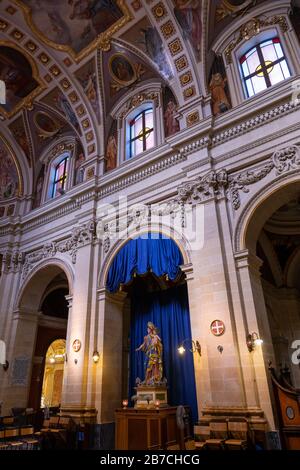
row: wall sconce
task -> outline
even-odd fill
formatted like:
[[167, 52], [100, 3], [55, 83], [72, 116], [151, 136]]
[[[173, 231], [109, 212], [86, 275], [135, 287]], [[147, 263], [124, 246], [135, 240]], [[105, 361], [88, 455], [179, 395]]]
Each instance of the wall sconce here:
[[98, 362], [100, 358], [99, 352], [96, 350], [93, 352], [93, 361], [95, 364], [98, 363]]
[[187, 342], [191, 343], [192, 347], [188, 349], [190, 350], [189, 351], [193, 353], [196, 352], [201, 356], [201, 346], [198, 340], [195, 340], [189, 339], [188, 338], [184, 340], [178, 348], [178, 350], [179, 354], [183, 355], [184, 354], [186, 350], [184, 346]]
[[7, 371], [9, 367], [9, 363], [7, 359], [5, 362], [5, 364], [3, 364], [3, 368], [5, 372]]
[[246, 338], [246, 342], [249, 352], [251, 352], [255, 349], [255, 345], [256, 346], [262, 345], [263, 341], [256, 332], [252, 332], [254, 333], [249, 333]]

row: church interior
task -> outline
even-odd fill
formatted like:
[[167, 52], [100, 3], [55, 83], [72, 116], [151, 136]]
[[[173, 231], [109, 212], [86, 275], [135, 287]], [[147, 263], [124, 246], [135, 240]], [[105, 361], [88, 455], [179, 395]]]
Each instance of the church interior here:
[[300, 450], [300, 197], [300, 0], [0, 0], [0, 450], [70, 449], [167, 451]]

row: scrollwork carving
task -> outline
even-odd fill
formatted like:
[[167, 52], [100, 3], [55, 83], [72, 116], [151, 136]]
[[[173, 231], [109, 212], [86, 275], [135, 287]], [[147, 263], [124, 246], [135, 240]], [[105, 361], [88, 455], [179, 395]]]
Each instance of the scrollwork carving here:
[[71, 237], [65, 240], [58, 242], [54, 241], [54, 242], [47, 243], [39, 250], [26, 254], [22, 275], [23, 279], [33, 269], [34, 265], [40, 261], [54, 256], [58, 253], [68, 253], [71, 257], [73, 265], [76, 263], [76, 256], [79, 248], [91, 242], [95, 236], [95, 223], [92, 219], [91, 221], [81, 226], [75, 227], [73, 228]]
[[189, 203], [200, 202], [209, 198], [216, 196], [220, 196], [228, 184], [228, 175], [226, 170], [222, 170], [218, 172], [212, 171], [204, 176], [200, 177], [195, 180], [187, 182], [182, 184], [177, 188], [178, 192], [177, 201], [183, 203]]
[[248, 186], [256, 183], [263, 179], [275, 169], [275, 175], [278, 176], [290, 171], [294, 171], [300, 169], [300, 149], [296, 144], [274, 152], [271, 158], [265, 163], [263, 167], [250, 170], [229, 177], [229, 182], [228, 193], [234, 210], [238, 210], [241, 204], [240, 195], [240, 191], [246, 193], [250, 192]]

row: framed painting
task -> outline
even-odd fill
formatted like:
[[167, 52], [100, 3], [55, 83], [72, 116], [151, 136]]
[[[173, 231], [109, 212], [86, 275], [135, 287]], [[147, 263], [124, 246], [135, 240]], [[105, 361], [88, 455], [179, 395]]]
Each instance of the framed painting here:
[[112, 55], [109, 61], [109, 70], [110, 74], [114, 81], [123, 87], [128, 86], [135, 82], [137, 79], [136, 69], [132, 63], [124, 54], [120, 53], [115, 53], [117, 54]]
[[27, 23], [39, 39], [52, 48], [68, 52], [77, 63], [85, 57], [93, 50], [98, 47], [106, 51], [110, 49], [110, 41], [113, 34], [119, 30], [132, 19], [130, 11], [125, 0], [43, 0], [14, 0], [17, 5], [21, 7], [25, 16]]

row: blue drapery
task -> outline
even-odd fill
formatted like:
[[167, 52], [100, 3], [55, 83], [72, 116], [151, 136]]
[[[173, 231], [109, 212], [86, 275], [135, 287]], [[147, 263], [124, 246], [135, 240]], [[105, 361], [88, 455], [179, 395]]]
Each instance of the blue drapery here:
[[[144, 353], [134, 351], [143, 341], [144, 337], [147, 333], [147, 324], [150, 320], [158, 327], [163, 345], [163, 361], [164, 375], [168, 381], [169, 404], [176, 406], [181, 404], [190, 406], [194, 422], [197, 418], [197, 406], [193, 355], [189, 352], [182, 356], [178, 354], [178, 347], [185, 338], [192, 339], [191, 332], [187, 288], [186, 284], [160, 291], [148, 293], [133, 290], [131, 297], [130, 360], [129, 397], [135, 394], [135, 383], [137, 376], [143, 380], [145, 376], [144, 363]], [[159, 234], [150, 233], [145, 236], [130, 240], [119, 252], [114, 259], [108, 273], [106, 288], [111, 292], [116, 292], [121, 284], [128, 284], [133, 278], [134, 273], [141, 275], [151, 272], [158, 277], [167, 274], [170, 280], [175, 280], [180, 273], [180, 266], [183, 262], [182, 254], [174, 241]]]
[[163, 344], [163, 374], [167, 379], [169, 388], [168, 392], [169, 404], [176, 406], [181, 404], [191, 406], [193, 421], [197, 421], [197, 405], [194, 370], [193, 354], [187, 351], [185, 355], [180, 355], [177, 349], [184, 339], [191, 338], [191, 332], [188, 301], [187, 286], [185, 284], [164, 291], [148, 293], [142, 296], [137, 294], [132, 297], [130, 341], [130, 374], [129, 395], [132, 396], [136, 393], [134, 389], [136, 377], [140, 377], [143, 381], [145, 377], [144, 362], [144, 354], [142, 351], [136, 352], [135, 350], [143, 341], [144, 336], [147, 334], [147, 322], [151, 321], [158, 327], [160, 336]]
[[129, 241], [120, 251], [114, 259], [108, 273], [106, 288], [111, 292], [116, 292], [121, 284], [126, 284], [132, 280], [133, 274], [142, 275], [152, 271], [158, 278], [167, 273], [170, 280], [175, 280], [180, 271], [179, 267], [183, 262], [182, 255], [178, 247], [173, 240], [164, 237], [160, 234], [155, 234], [149, 233], [142, 237], [135, 238]]

